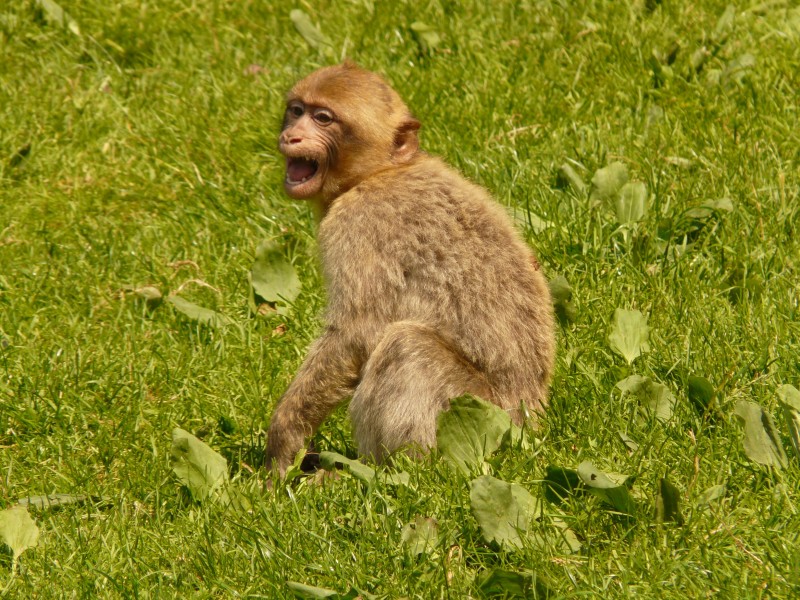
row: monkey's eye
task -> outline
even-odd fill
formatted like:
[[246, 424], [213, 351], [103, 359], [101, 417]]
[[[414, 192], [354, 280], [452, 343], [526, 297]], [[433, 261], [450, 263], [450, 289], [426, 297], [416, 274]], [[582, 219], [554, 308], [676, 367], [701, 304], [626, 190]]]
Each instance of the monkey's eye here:
[[293, 117], [297, 118], [301, 117], [304, 113], [304, 109], [302, 105], [298, 104], [292, 104], [287, 107], [287, 113]]
[[326, 126], [333, 122], [334, 119], [332, 114], [328, 111], [324, 110], [317, 110], [313, 116], [314, 120], [321, 125]]

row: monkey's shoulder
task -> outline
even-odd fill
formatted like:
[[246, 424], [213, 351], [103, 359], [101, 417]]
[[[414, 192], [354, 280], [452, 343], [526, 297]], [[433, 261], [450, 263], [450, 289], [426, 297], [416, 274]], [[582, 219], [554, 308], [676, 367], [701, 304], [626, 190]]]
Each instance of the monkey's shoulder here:
[[473, 229], [478, 225], [504, 228], [510, 225], [510, 221], [499, 205], [485, 189], [469, 181], [458, 172], [438, 158], [425, 155], [409, 164], [377, 174], [363, 181], [337, 198], [325, 219], [327, 228], [333, 229], [337, 224], [351, 229], [359, 224], [370, 229], [378, 226], [378, 231], [402, 227], [407, 231], [419, 228], [428, 229], [443, 229], [445, 234], [450, 229]]

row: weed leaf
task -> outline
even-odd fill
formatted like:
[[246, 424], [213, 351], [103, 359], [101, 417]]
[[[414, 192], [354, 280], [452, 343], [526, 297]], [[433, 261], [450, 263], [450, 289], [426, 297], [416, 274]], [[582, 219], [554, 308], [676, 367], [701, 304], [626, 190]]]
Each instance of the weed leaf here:
[[619, 308], [615, 310], [612, 326], [608, 338], [611, 349], [619, 354], [630, 364], [644, 352], [649, 352], [649, 329], [646, 319], [639, 310], [627, 310]]
[[192, 320], [216, 328], [229, 324], [232, 322], [227, 316], [210, 309], [205, 308], [188, 301], [182, 297], [177, 295], [172, 295], [166, 299], [180, 312]]
[[357, 460], [350, 459], [338, 453], [325, 451], [320, 453], [319, 457], [321, 466], [325, 469], [331, 471], [338, 469], [343, 469], [362, 482], [370, 486], [374, 483], [376, 474], [375, 470]]
[[648, 207], [648, 197], [646, 185], [642, 182], [631, 182], [623, 185], [617, 198], [616, 205], [616, 214], [617, 222], [622, 225], [628, 225], [639, 221], [646, 215]]
[[650, 378], [638, 375], [632, 375], [617, 383], [616, 387], [621, 390], [623, 398], [629, 394], [637, 397], [642, 407], [649, 413], [655, 416], [660, 422], [667, 422], [672, 416], [676, 401], [675, 397], [665, 385], [652, 381]]
[[339, 595], [336, 591], [324, 588], [316, 587], [288, 580], [287, 585], [296, 598], [309, 599], [339, 598]]
[[586, 189], [586, 185], [580, 176], [572, 167], [569, 163], [564, 163], [559, 167], [558, 174], [558, 179], [560, 184], [565, 187], [569, 185], [577, 195], [583, 195]]
[[581, 488], [581, 481], [577, 471], [556, 466], [548, 465], [543, 483], [545, 496], [548, 501], [555, 503], [559, 503], [572, 493]]
[[730, 32], [734, 24], [735, 19], [736, 9], [734, 5], [729, 4], [723, 13], [719, 18], [717, 22], [714, 30], [711, 35], [711, 39], [717, 43], [722, 43]]
[[268, 241], [261, 244], [256, 251], [256, 256], [251, 271], [251, 281], [254, 292], [262, 299], [267, 302], [274, 303], [280, 301], [291, 302], [298, 296], [301, 286], [300, 280], [294, 267], [285, 257], [282, 248], [277, 244]]
[[205, 500], [222, 485], [227, 481], [228, 477], [227, 463], [226, 459], [196, 437], [186, 431], [176, 427], [172, 433], [171, 461], [173, 470], [181, 483], [186, 486], [194, 499], [200, 501]]
[[293, 9], [290, 13], [290, 18], [299, 34], [303, 37], [307, 44], [321, 53], [325, 55], [332, 55], [333, 49], [333, 45], [330, 39], [318, 28], [313, 24], [309, 16], [303, 11], [299, 9]]
[[434, 28], [421, 22], [413, 22], [410, 26], [416, 40], [419, 45], [422, 52], [428, 54], [431, 52], [440, 44], [441, 40], [440, 36]]
[[704, 415], [715, 409], [716, 390], [709, 380], [700, 376], [689, 375], [687, 379], [687, 388], [686, 392], [690, 401], [700, 414]]
[[624, 476], [607, 474], [595, 468], [591, 462], [585, 461], [578, 466], [577, 471], [579, 478], [592, 494], [596, 495], [616, 510], [629, 515], [633, 515], [635, 510], [635, 504], [624, 481], [628, 479]]
[[637, 451], [640, 445], [624, 431], [620, 430], [618, 433], [620, 439], [630, 453], [633, 453]]
[[512, 217], [524, 231], [524, 228], [530, 226], [530, 227], [534, 233], [539, 234], [549, 228], [554, 227], [554, 223], [543, 218], [531, 211], [514, 209], [512, 213]]
[[800, 458], [800, 392], [793, 385], [785, 384], [778, 387], [778, 395], [782, 408], [785, 421], [791, 437], [793, 447], [798, 458]]
[[54, 494], [24, 497], [18, 500], [19, 505], [27, 507], [33, 507], [40, 510], [52, 509], [56, 509], [66, 505], [73, 504], [82, 505], [92, 503], [108, 506], [111, 504], [111, 498], [103, 496], [78, 495], [59, 493]]
[[740, 84], [749, 71], [756, 65], [756, 59], [752, 54], [746, 53], [728, 62], [721, 75], [721, 83], [726, 86], [733, 84]]
[[39, 536], [39, 529], [29, 514], [27, 508], [20, 506], [13, 507], [0, 511], [0, 540], [12, 550], [12, 562], [15, 566], [19, 557], [24, 551], [37, 545]]
[[720, 215], [724, 213], [730, 213], [734, 210], [732, 200], [726, 197], [716, 200], [707, 201], [696, 207], [687, 210], [683, 213], [684, 217], [692, 219], [699, 222], [706, 221], [715, 215]]
[[656, 498], [656, 519], [658, 523], [663, 523], [672, 521], [682, 526], [684, 523], [684, 519], [680, 511], [680, 493], [678, 489], [665, 478], [661, 478], [659, 484], [659, 489]]
[[495, 543], [504, 548], [521, 548], [523, 544], [522, 534], [526, 533], [531, 520], [539, 510], [539, 501], [521, 486], [500, 480], [488, 475], [484, 475], [471, 482], [470, 499], [472, 512], [481, 529], [484, 540], [488, 543]]
[[450, 400], [450, 409], [441, 413], [438, 418], [437, 427], [437, 446], [444, 456], [461, 471], [468, 475], [481, 465], [487, 457], [499, 448], [505, 435], [511, 429], [511, 421], [509, 415], [497, 406], [469, 395]]
[[596, 171], [591, 181], [591, 197], [595, 199], [601, 199], [610, 198], [616, 195], [628, 180], [628, 171], [626, 165], [620, 162], [614, 162], [603, 168]]
[[761, 406], [752, 402], [741, 400], [735, 405], [735, 413], [744, 424], [744, 435], [743, 446], [746, 455], [754, 462], [779, 469], [786, 466], [787, 459], [779, 439], [779, 436], [771, 417]]
[[705, 490], [698, 498], [696, 502], [696, 506], [701, 506], [708, 505], [717, 500], [721, 499], [726, 493], [726, 485], [714, 485]]
[[161, 291], [156, 286], [142, 286], [144, 287], [135, 288], [133, 291], [136, 295], [144, 299], [149, 310], [152, 310], [158, 307], [161, 303], [163, 299]]
[[577, 312], [572, 300], [573, 290], [564, 276], [558, 276], [549, 281], [549, 287], [556, 315], [560, 323], [565, 324], [576, 321]]
[[517, 572], [496, 568], [488, 572], [482, 579], [479, 585], [479, 589], [483, 596], [490, 598], [548, 598], [554, 595], [549, 586], [536, 574], [532, 572]]
[[401, 540], [403, 545], [407, 546], [412, 555], [416, 556], [429, 553], [435, 548], [438, 540], [438, 525], [435, 519], [429, 517], [417, 516], [413, 521], [404, 526], [401, 536]]
[[79, 26], [75, 20], [57, 3], [53, 0], [35, 0], [37, 4], [45, 14], [48, 20], [56, 24], [67, 28], [77, 36], [81, 35]]

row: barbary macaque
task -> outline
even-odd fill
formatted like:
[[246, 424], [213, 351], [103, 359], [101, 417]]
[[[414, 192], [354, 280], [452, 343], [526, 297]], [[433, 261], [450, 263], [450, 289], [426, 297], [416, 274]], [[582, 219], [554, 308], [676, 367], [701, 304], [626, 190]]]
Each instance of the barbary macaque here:
[[533, 254], [515, 230], [506, 212], [483, 188], [469, 182], [441, 160], [418, 149], [419, 124], [396, 92], [378, 75], [349, 62], [320, 69], [298, 82], [290, 91], [278, 147], [286, 159], [285, 189], [290, 198], [312, 200], [320, 211], [318, 240], [328, 297], [326, 325], [273, 414], [267, 438], [267, 464], [283, 474], [305, 442], [337, 405], [349, 398], [349, 412], [359, 453], [379, 461], [407, 445], [424, 451], [435, 444], [437, 415], [449, 407], [449, 400], [469, 392], [506, 410], [517, 425], [545, 408], [555, 349], [552, 307], [547, 283]]

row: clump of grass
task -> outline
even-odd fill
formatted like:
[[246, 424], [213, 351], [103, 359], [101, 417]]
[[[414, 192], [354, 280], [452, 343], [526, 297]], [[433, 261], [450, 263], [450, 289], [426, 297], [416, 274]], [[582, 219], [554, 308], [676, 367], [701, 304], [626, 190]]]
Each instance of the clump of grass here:
[[[49, 1], [0, 7], [0, 509], [26, 497], [62, 493], [81, 501], [29, 512], [41, 530], [38, 545], [0, 567], [9, 597], [226, 595], [287, 597], [289, 582], [387, 597], [476, 596], [492, 572], [510, 573], [522, 587], [564, 595], [689, 597], [702, 595], [790, 597], [800, 592], [797, 512], [798, 462], [778, 406], [778, 385], [798, 385], [800, 224], [798, 85], [800, 14], [790, 3], [728, 9], [717, 3], [425, 3], [414, 0], [386, 9], [372, 2], [332, 2], [302, 9], [330, 43], [311, 48], [290, 17], [290, 7], [271, 3], [62, 3], [71, 21], [57, 18]], [[563, 275], [571, 291], [560, 334], [552, 404], [532, 447], [510, 445], [490, 460], [493, 475], [522, 486], [569, 526], [583, 546], [573, 554], [556, 545], [502, 550], [486, 542], [470, 509], [469, 481], [437, 455], [419, 462], [400, 458], [395, 468], [409, 473], [408, 485], [366, 485], [352, 477], [265, 491], [257, 459], [269, 414], [315, 336], [324, 297], [315, 257], [313, 217], [307, 207], [284, 199], [275, 142], [285, 91], [298, 76], [346, 55], [388, 76], [423, 123], [422, 144], [485, 186], [514, 211], [551, 279]], [[169, 465], [170, 433], [177, 426], [192, 432], [225, 455], [251, 511], [228, 511], [219, 503], [188, 504]], [[541, 487], [550, 466], [573, 471], [587, 460], [599, 470], [635, 476], [629, 492], [640, 511], [633, 520], [610, 512], [596, 495], [570, 494], [556, 503]], [[303, 284], [290, 309], [252, 316], [248, 275], [262, 241], [276, 239]], [[776, 441], [788, 454], [785, 468], [762, 466], [748, 459], [734, 408], [746, 399], [775, 417]], [[646, 316], [649, 348], [629, 363], [607, 341], [617, 308]], [[622, 163], [646, 211], [592, 189], [592, 177], [611, 163]], [[168, 303], [156, 306], [135, 292], [146, 286], [215, 311], [233, 324], [216, 328], [197, 323]], [[635, 374], [665, 388], [674, 399], [668, 420], [641, 412], [651, 392], [622, 394], [616, 384]], [[315, 436], [316, 448], [355, 456], [344, 412], [339, 412]], [[656, 522], [655, 501], [671, 497], [662, 477], [677, 491], [684, 523]], [[417, 553], [402, 539], [435, 520], [436, 540]]]

